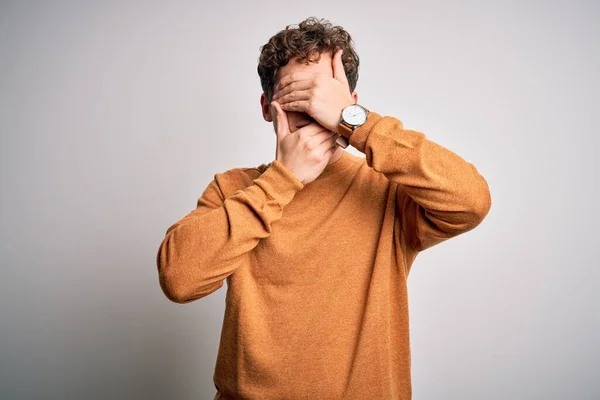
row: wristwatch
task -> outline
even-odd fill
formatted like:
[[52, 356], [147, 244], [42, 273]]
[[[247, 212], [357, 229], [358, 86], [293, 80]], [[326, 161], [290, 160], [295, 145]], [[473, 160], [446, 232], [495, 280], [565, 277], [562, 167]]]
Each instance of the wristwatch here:
[[369, 110], [358, 104], [351, 104], [343, 109], [341, 113], [341, 118], [338, 127], [341, 135], [336, 141], [341, 147], [346, 148], [349, 142], [349, 138], [356, 128], [360, 126], [366, 122]]

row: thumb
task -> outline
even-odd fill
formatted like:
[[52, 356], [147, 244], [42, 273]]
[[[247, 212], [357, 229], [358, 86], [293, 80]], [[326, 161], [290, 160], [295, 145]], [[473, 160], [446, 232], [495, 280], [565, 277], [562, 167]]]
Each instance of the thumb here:
[[290, 133], [287, 117], [285, 112], [277, 101], [272, 101], [271, 104], [275, 109], [277, 113], [276, 118], [276, 133], [279, 138], [283, 138]]
[[333, 75], [336, 80], [347, 85], [348, 81], [345, 72], [342, 60], [343, 49], [339, 49], [335, 54], [332, 61], [333, 65]]

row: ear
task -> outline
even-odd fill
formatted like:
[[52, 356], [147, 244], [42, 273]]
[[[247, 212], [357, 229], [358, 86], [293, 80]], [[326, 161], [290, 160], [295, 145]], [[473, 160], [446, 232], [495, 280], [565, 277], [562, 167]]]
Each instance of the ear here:
[[271, 112], [271, 107], [270, 103], [267, 99], [265, 94], [263, 93], [262, 92], [260, 99], [262, 115], [263, 115], [263, 119], [268, 122], [273, 122], [273, 120]]
[[356, 91], [353, 91], [352, 94], [351, 94], [355, 104], [359, 103], [358, 102], [358, 95]]

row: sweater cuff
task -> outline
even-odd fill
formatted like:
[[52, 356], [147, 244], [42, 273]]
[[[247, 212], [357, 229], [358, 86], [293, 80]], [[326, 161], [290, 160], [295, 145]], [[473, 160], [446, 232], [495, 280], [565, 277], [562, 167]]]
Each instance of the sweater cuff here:
[[256, 179], [254, 181], [260, 185], [265, 192], [283, 206], [289, 204], [297, 192], [303, 189], [305, 185], [283, 164], [278, 160], [274, 160], [264, 172]]

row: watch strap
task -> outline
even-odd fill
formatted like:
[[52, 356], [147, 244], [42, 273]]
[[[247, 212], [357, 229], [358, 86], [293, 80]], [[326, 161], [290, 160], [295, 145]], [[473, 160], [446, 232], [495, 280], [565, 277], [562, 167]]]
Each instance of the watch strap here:
[[353, 127], [349, 126], [348, 126], [342, 119], [338, 125], [339, 131], [339, 132], [342, 136], [349, 139], [352, 134], [354, 130]]
[[349, 144], [349, 138], [345, 136], [341, 135], [337, 138], [336, 142], [339, 146], [343, 148], [347, 148]]

